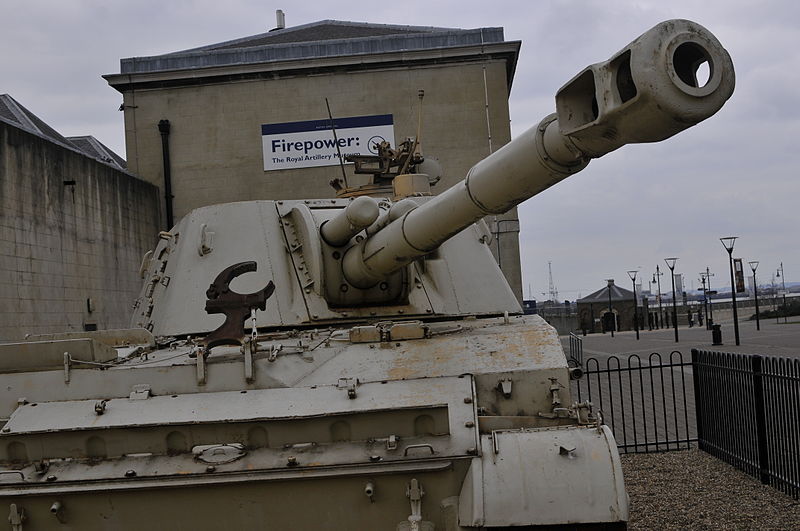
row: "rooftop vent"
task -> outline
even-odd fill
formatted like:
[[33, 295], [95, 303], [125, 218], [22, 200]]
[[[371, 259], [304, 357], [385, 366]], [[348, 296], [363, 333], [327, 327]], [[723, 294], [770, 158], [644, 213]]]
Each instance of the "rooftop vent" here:
[[280, 9], [279, 9], [277, 10], [276, 11], [276, 23], [277, 23], [276, 27], [269, 31], [274, 31], [284, 29], [285, 27], [285, 16], [284, 12]]

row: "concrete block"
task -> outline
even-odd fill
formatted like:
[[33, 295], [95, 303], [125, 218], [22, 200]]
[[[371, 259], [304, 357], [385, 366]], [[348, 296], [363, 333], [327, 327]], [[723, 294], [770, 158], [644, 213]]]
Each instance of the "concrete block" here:
[[38, 304], [31, 299], [23, 298], [17, 299], [17, 308], [16, 312], [19, 314], [32, 313], [39, 311], [40, 308]]
[[2, 281], [2, 274], [5, 270], [5, 272], [17, 271], [17, 260], [16, 256], [12, 254], [10, 249], [4, 249], [3, 246], [0, 246], [0, 281]]
[[70, 274], [64, 275], [63, 280], [64, 288], [71, 288], [82, 289], [87, 283], [86, 279], [77, 272], [76, 268], [71, 268]]
[[[16, 283], [0, 282], [0, 298], [11, 298], [15, 299], [19, 296], [18, 291], [18, 286]], [[1, 274], [0, 278], [2, 278]]]
[[86, 299], [76, 300], [66, 300], [64, 303], [64, 313], [82, 315], [88, 312], [87, 311]]
[[30, 244], [16, 242], [14, 253], [17, 257], [29, 259], [32, 255], [31, 246]]
[[[15, 242], [15, 236], [16, 232], [14, 228], [9, 226], [0, 225], [0, 242], [11, 242], [11, 243]], [[0, 219], [0, 223], [2, 223], [2, 219]]]

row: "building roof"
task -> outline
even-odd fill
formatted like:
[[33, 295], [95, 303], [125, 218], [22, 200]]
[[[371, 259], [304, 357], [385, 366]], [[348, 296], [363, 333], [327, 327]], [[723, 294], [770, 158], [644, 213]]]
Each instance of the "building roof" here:
[[[577, 300], [576, 302], [580, 304], [599, 303], [609, 303], [609, 286], [607, 286], [583, 298]], [[635, 298], [633, 292], [617, 286], [612, 279], [610, 289], [612, 302], [619, 301], [631, 301]]]
[[[104, 76], [112, 86], [124, 91], [134, 80], [133, 76], [146, 76], [150, 74], [191, 71], [194, 75], [199, 70], [239, 67], [236, 74], [253, 73], [252, 65], [258, 65], [271, 71], [282, 68], [282, 64], [293, 63], [294, 68], [300, 67], [296, 63], [318, 61], [317, 69], [334, 65], [359, 64], [364, 67], [363, 56], [380, 56], [402, 54], [392, 60], [404, 62], [423, 59], [424, 51], [433, 59], [443, 63], [449, 57], [481, 55], [485, 56], [502, 55], [507, 58], [508, 83], [510, 88], [521, 42], [504, 40], [503, 28], [495, 27], [468, 29], [378, 24], [330, 20], [316, 22], [176, 52], [153, 56], [125, 58], [120, 60], [120, 73]], [[162, 82], [167, 78], [162, 75], [155, 77]], [[389, 57], [383, 57], [378, 63], [389, 61]], [[137, 81], [155, 81], [151, 77]]]
[[330, 20], [324, 20], [316, 22], [288, 28], [272, 30], [268, 32], [234, 40], [206, 46], [186, 51], [231, 49], [267, 45], [307, 42], [318, 42], [343, 39], [355, 39], [393, 35], [406, 35], [439, 33], [446, 32], [463, 32], [457, 28], [450, 28], [381, 24], [353, 22]]
[[86, 156], [96, 159], [117, 169], [126, 170], [126, 161], [92, 136], [65, 137], [34, 114], [8, 94], [0, 94], [0, 120], [6, 122], [66, 148], [77, 151]]
[[94, 158], [112, 165], [122, 170], [126, 169], [126, 161], [94, 137], [90, 135], [84, 136], [67, 137], [67, 140], [74, 146], [87, 155]]
[[53, 142], [69, 147], [73, 147], [68, 140], [39, 118], [8, 94], [0, 94], [0, 117], [22, 129], [29, 131], [46, 138]]

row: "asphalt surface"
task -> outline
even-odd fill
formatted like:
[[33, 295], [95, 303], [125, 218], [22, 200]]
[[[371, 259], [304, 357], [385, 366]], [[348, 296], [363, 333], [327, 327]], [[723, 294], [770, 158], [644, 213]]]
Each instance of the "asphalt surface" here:
[[[616, 332], [612, 338], [610, 333], [603, 334], [599, 333], [582, 336], [584, 358], [593, 357], [604, 358], [610, 355], [615, 355], [622, 358], [636, 353], [643, 358], [656, 351], [665, 357], [675, 350], [680, 351], [686, 360], [690, 359], [691, 349], [695, 348], [708, 350], [800, 358], [800, 318], [791, 316], [786, 324], [782, 318], [778, 324], [775, 319], [761, 320], [761, 330], [756, 330], [756, 321], [744, 321], [739, 323], [740, 346], [735, 344], [734, 326], [732, 322], [722, 324], [722, 346], [712, 346], [712, 332], [703, 326], [690, 328], [683, 326], [678, 328], [679, 342], [675, 342], [674, 329], [648, 330], [641, 331], [639, 341], [633, 331]], [[569, 336], [561, 336], [565, 352], [569, 353]]]

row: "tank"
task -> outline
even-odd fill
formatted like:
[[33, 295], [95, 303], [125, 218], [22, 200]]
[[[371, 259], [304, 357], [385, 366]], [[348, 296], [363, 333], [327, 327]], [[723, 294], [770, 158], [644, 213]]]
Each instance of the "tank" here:
[[[385, 146], [377, 160], [356, 160], [357, 166], [377, 176], [370, 187], [342, 190], [336, 199], [253, 201], [209, 206], [192, 211], [160, 239], [142, 263], [143, 290], [135, 303], [131, 329], [29, 337], [25, 342], [0, 345], [0, 496], [12, 530], [254, 529], [419, 530], [626, 528], [628, 501], [614, 437], [590, 403], [575, 403], [569, 381], [582, 375], [579, 367], [569, 367], [556, 332], [537, 315], [525, 315], [490, 252], [491, 234], [482, 218], [507, 211], [626, 143], [659, 142], [715, 114], [732, 94], [735, 75], [730, 57], [712, 34], [694, 22], [672, 19], [651, 29], [606, 61], [589, 66], [556, 92], [556, 112], [472, 168], [464, 180], [434, 197], [416, 141], [396, 151]], [[698, 84], [696, 70], [703, 61], [711, 66], [708, 82]]]

